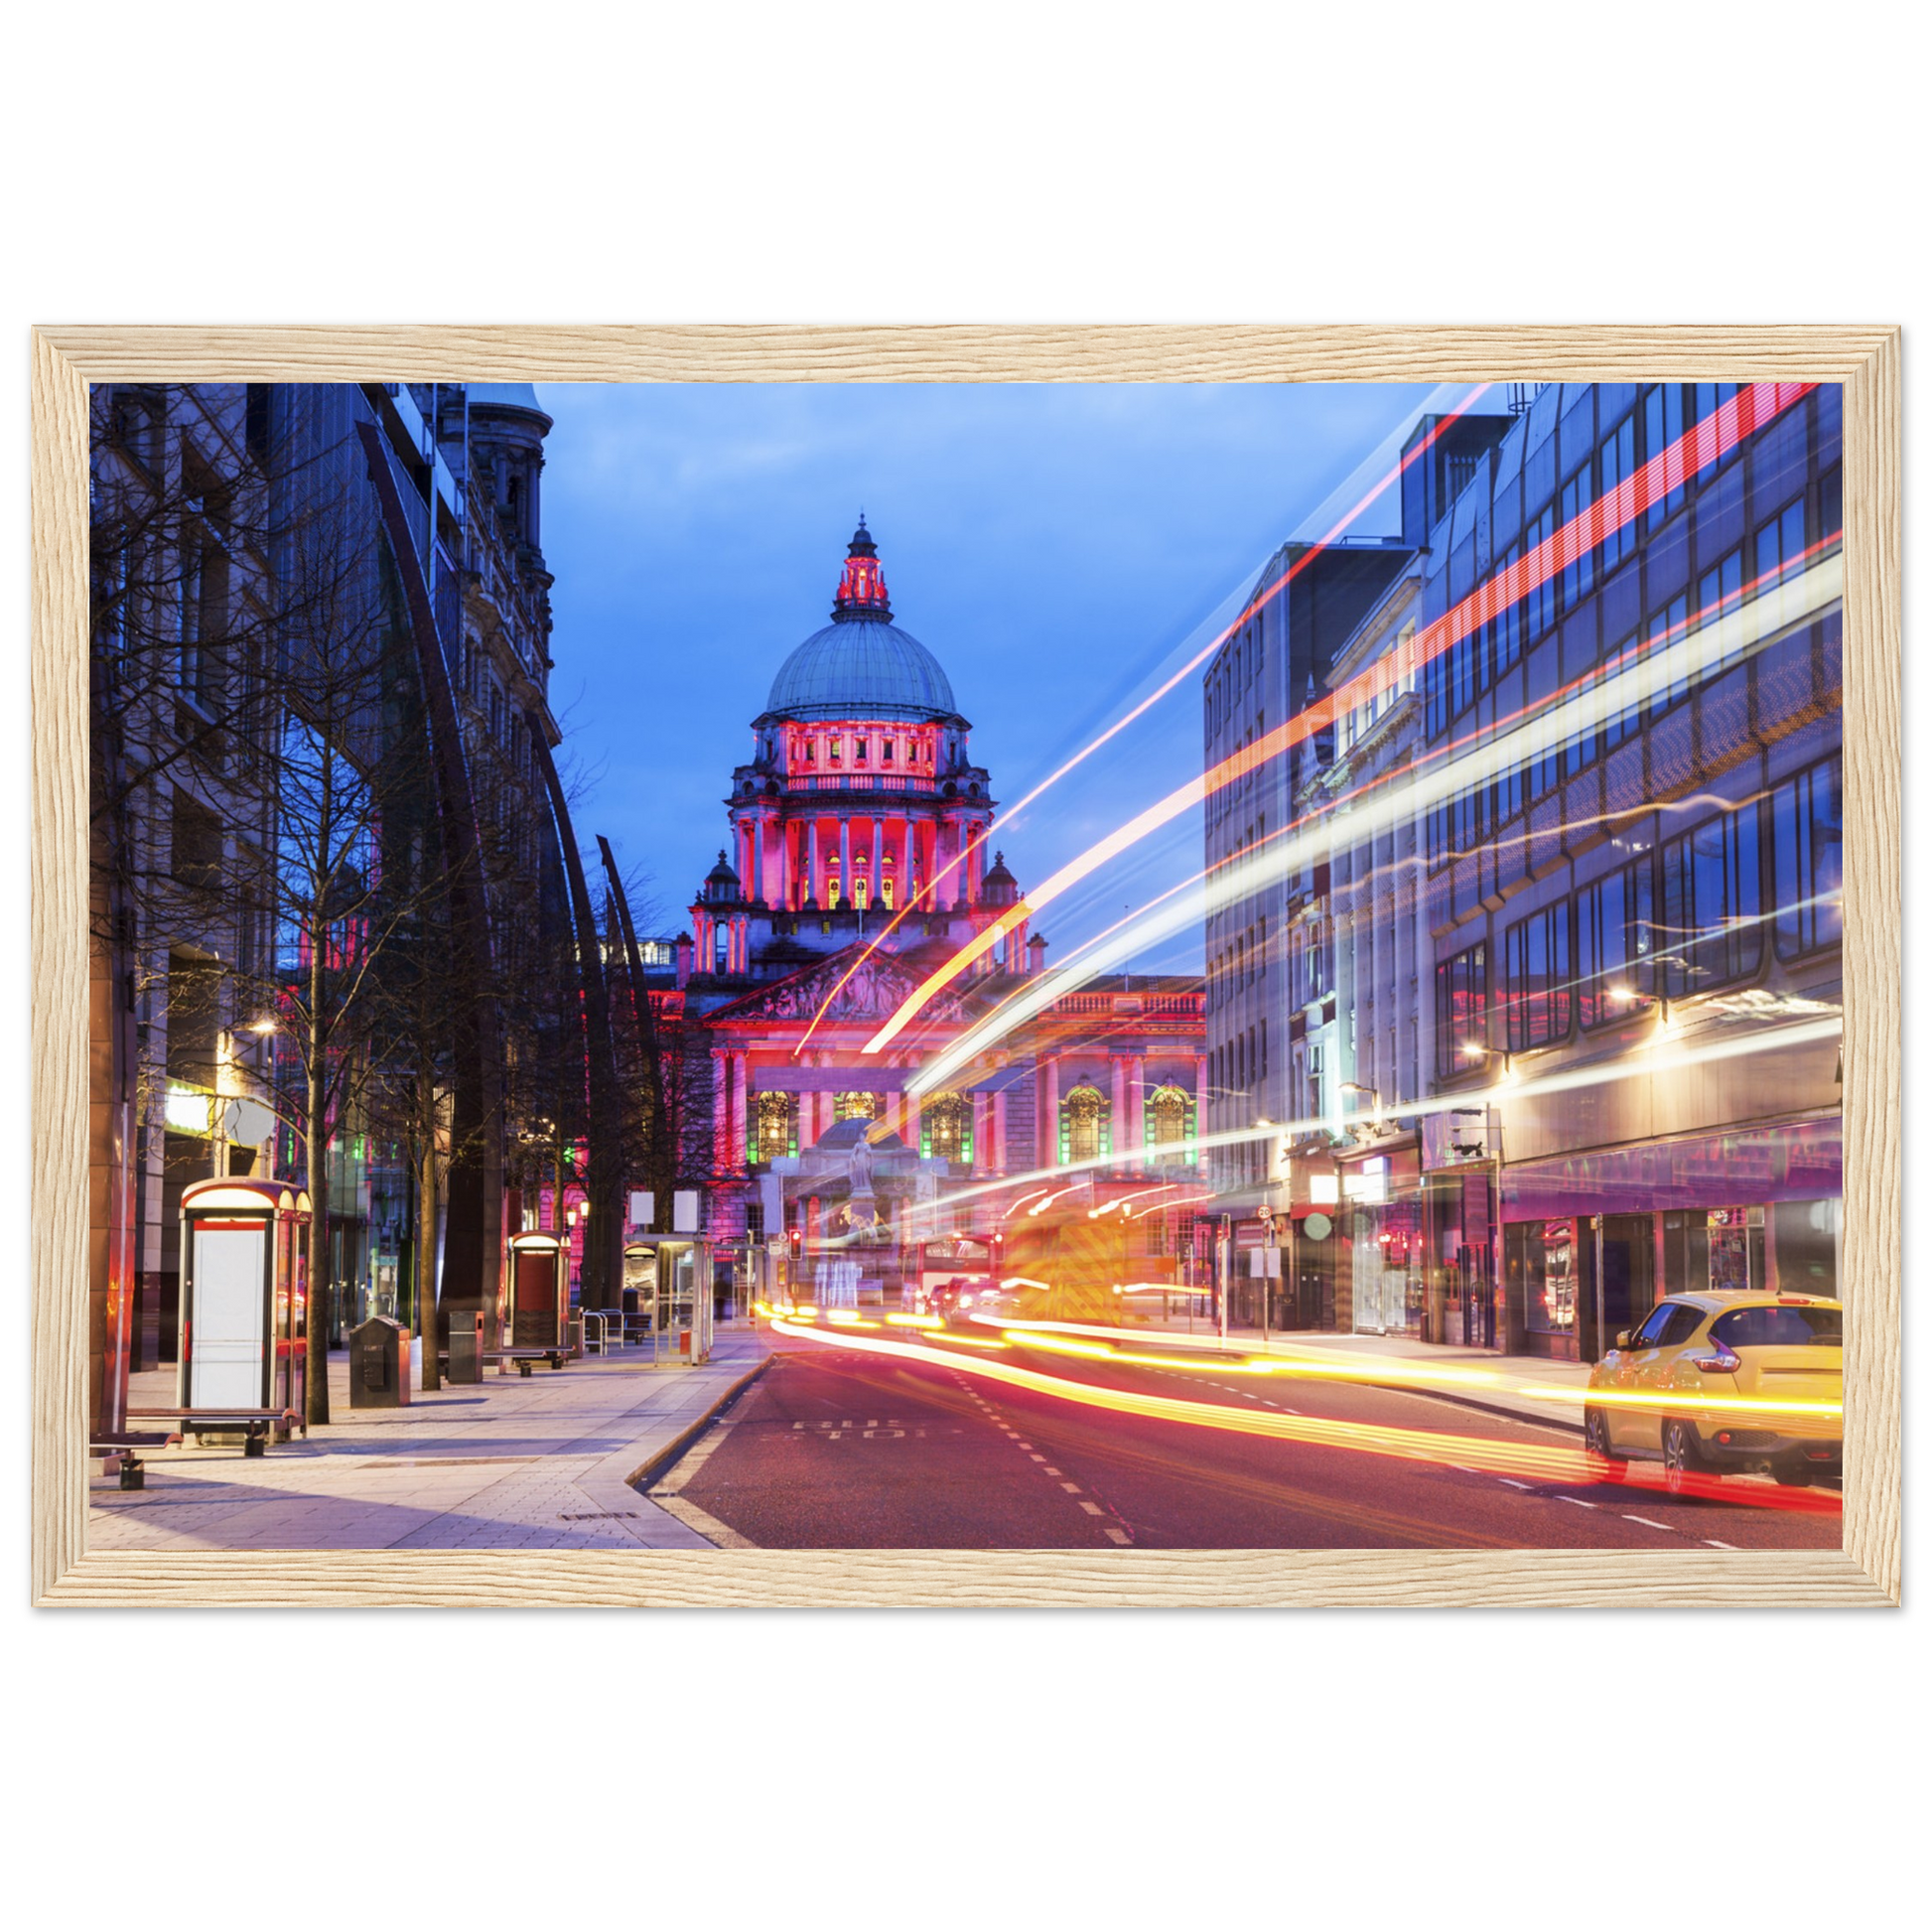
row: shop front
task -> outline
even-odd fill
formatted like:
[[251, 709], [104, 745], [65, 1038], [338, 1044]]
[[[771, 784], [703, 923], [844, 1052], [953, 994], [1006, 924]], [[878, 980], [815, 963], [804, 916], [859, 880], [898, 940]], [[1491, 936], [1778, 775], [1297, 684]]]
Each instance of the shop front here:
[[1502, 1170], [1506, 1313], [1511, 1352], [1587, 1361], [1601, 1359], [1619, 1331], [1635, 1326], [1657, 1302], [1674, 1293], [1765, 1290], [1837, 1295], [1837, 1245], [1842, 1221], [1842, 1128], [1835, 1117], [1522, 1164]]
[[1405, 1145], [1341, 1157], [1338, 1162], [1341, 1219], [1348, 1256], [1351, 1327], [1360, 1333], [1421, 1335], [1425, 1306], [1424, 1230], [1425, 1207], [1419, 1146], [1413, 1140]]

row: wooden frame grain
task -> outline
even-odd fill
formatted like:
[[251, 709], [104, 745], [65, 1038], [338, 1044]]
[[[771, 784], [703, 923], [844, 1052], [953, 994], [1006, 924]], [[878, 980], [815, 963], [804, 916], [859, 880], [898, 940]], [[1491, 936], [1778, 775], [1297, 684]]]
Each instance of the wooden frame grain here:
[[[46, 327], [33, 335], [33, 1600], [48, 1605], [1887, 1605], [1900, 1596], [1900, 334], [1892, 327]], [[86, 952], [87, 384], [99, 381], [507, 379], [563, 381], [1363, 381], [1713, 379], [1836, 381], [1845, 384], [1845, 1144], [1846, 1415], [1844, 1542], [1840, 1552], [1429, 1551], [977, 1553], [894, 1552], [89, 1553], [85, 1546], [86, 1255], [87, 1086]]]

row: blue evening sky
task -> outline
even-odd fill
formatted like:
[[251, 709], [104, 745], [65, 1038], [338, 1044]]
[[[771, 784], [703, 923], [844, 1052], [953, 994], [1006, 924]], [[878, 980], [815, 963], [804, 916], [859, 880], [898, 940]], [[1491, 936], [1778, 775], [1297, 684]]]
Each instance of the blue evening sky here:
[[[548, 385], [542, 544], [555, 579], [552, 691], [581, 839], [606, 832], [633, 881], [643, 929], [674, 932], [726, 835], [725, 792], [732, 767], [752, 756], [751, 726], [786, 653], [827, 621], [846, 545], [862, 506], [879, 547], [897, 620], [944, 665], [998, 799], [1013, 803], [1211, 635], [1209, 621], [1290, 535], [1311, 535], [1360, 489], [1350, 473], [1384, 463], [1429, 391], [1398, 385]], [[1024, 889], [1200, 769], [1199, 674], [995, 838]], [[1038, 920], [1055, 951], [1199, 867], [1200, 827], [1195, 814]], [[1199, 966], [1198, 930], [1134, 963], [1144, 968]], [[1355, 529], [1395, 528], [1393, 491]]]

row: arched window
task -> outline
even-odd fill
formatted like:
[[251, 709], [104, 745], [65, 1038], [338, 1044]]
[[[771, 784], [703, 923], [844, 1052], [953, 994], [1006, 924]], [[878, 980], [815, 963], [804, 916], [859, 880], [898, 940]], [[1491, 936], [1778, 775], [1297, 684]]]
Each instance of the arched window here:
[[874, 1120], [880, 1117], [882, 1109], [880, 1094], [869, 1092], [843, 1092], [835, 1095], [834, 1112], [835, 1122], [853, 1119]]
[[1061, 1104], [1059, 1130], [1061, 1163], [1101, 1158], [1111, 1154], [1111, 1134], [1106, 1102], [1099, 1090], [1083, 1080], [1070, 1090]]
[[920, 1152], [922, 1156], [969, 1164], [973, 1161], [972, 1107], [970, 1097], [948, 1093], [936, 1096], [922, 1104], [920, 1112]]
[[787, 1092], [759, 1092], [756, 1097], [756, 1160], [768, 1161], [795, 1155], [797, 1150], [795, 1096]]
[[[1194, 1135], [1193, 1104], [1185, 1090], [1169, 1082], [1153, 1089], [1147, 1095], [1145, 1106], [1145, 1142], [1155, 1160], [1183, 1158], [1192, 1163], [1196, 1156], [1189, 1144]], [[1175, 1146], [1174, 1155], [1164, 1155], [1160, 1149]]]

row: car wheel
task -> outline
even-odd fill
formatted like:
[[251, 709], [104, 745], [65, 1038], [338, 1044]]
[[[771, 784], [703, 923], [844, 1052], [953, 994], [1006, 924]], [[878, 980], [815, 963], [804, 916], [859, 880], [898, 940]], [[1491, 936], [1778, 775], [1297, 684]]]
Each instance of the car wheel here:
[[1680, 1419], [1670, 1419], [1664, 1425], [1662, 1441], [1667, 1487], [1672, 1494], [1684, 1494], [1690, 1479], [1702, 1473], [1705, 1465], [1692, 1425]]
[[1601, 1409], [1587, 1407], [1584, 1416], [1584, 1434], [1586, 1454], [1603, 1465], [1599, 1473], [1600, 1479], [1611, 1481], [1623, 1480], [1627, 1458], [1612, 1448], [1605, 1414]]

